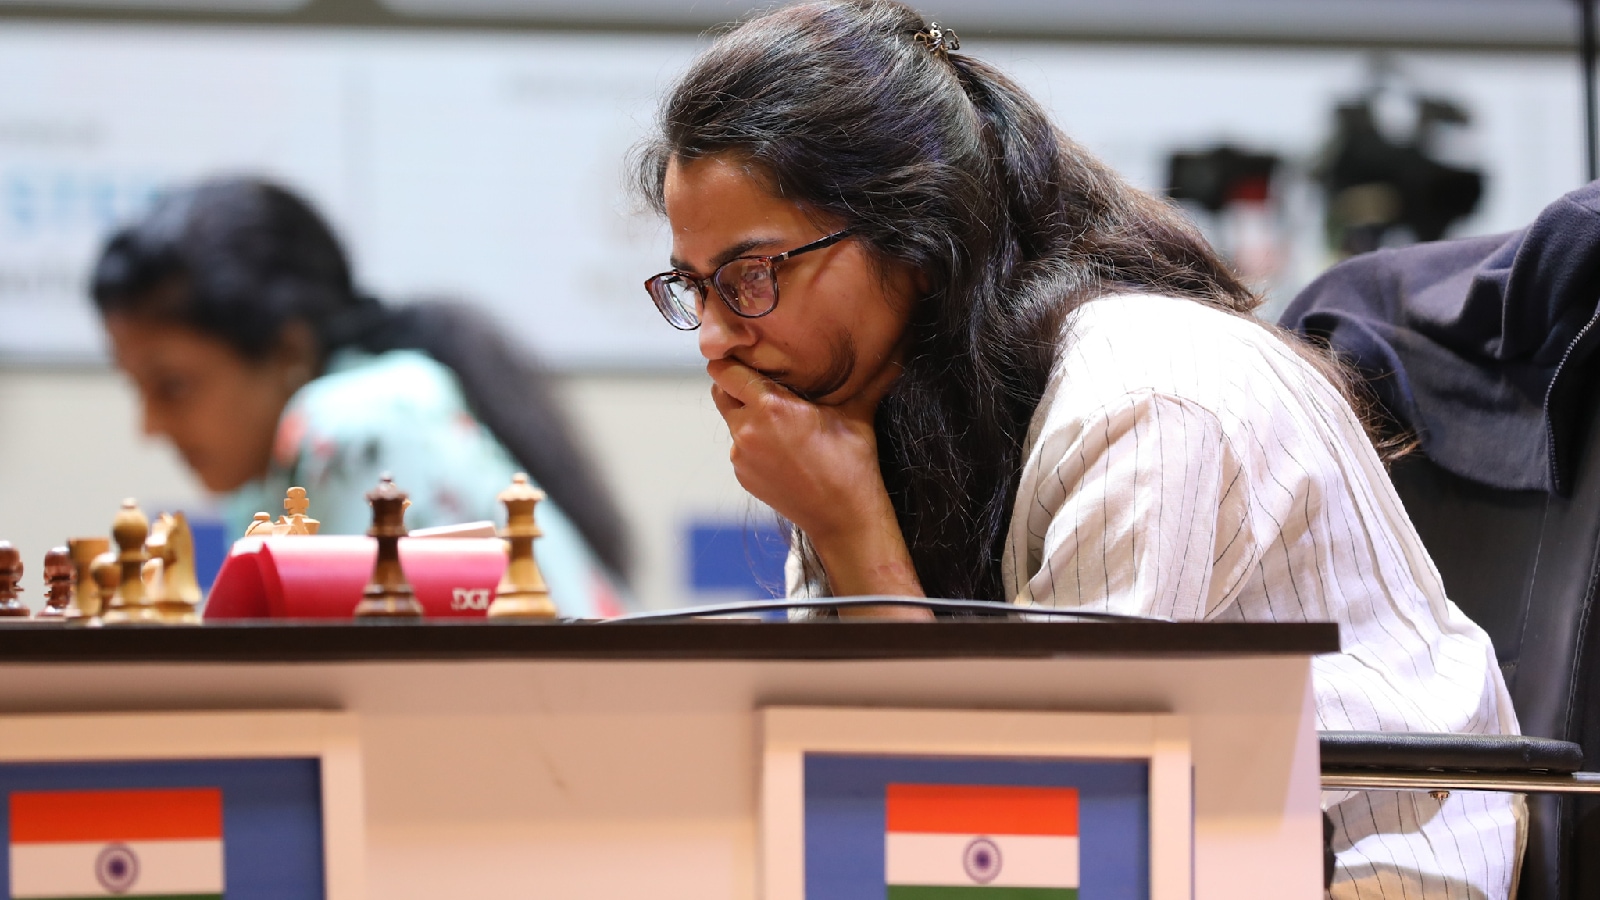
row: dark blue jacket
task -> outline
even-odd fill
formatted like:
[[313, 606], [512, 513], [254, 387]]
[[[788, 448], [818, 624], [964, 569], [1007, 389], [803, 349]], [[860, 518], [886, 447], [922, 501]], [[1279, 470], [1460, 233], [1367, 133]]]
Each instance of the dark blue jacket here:
[[1359, 369], [1386, 413], [1418, 435], [1423, 451], [1442, 468], [1493, 487], [1567, 493], [1596, 382], [1600, 325], [1596, 324], [1600, 292], [1600, 181], [1552, 202], [1526, 229], [1504, 235], [1439, 242], [1368, 253], [1335, 266], [1301, 292], [1280, 320], [1284, 326], [1327, 341]]

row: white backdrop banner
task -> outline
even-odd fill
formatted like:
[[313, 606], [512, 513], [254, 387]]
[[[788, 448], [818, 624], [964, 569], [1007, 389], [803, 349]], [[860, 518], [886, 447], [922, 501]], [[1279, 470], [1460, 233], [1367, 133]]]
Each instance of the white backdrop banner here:
[[[94, 362], [104, 354], [85, 290], [89, 266], [110, 227], [140, 212], [161, 190], [211, 173], [250, 172], [276, 177], [313, 199], [345, 237], [364, 287], [387, 299], [442, 294], [484, 304], [527, 344], [561, 369], [648, 369], [696, 365], [694, 338], [666, 327], [649, 304], [640, 282], [668, 264], [667, 230], [627, 192], [626, 152], [647, 132], [660, 94], [704, 42], [691, 35], [454, 32], [8, 23], [0, 35], [0, 362]], [[1329, 133], [1333, 104], [1362, 90], [1370, 60], [1357, 51], [1024, 43], [967, 36], [968, 50], [1009, 70], [1051, 107], [1066, 130], [1144, 188], [1161, 189], [1169, 152], [1224, 141], [1278, 154], [1304, 175]], [[1575, 63], [1562, 55], [1411, 52], [1395, 58], [1421, 88], [1453, 96], [1474, 114], [1475, 155], [1488, 173], [1488, 193], [1464, 233], [1515, 228], [1580, 180], [1580, 106]], [[1292, 289], [1327, 264], [1314, 197], [1283, 219], [1295, 236], [1291, 270], [1278, 290]]]

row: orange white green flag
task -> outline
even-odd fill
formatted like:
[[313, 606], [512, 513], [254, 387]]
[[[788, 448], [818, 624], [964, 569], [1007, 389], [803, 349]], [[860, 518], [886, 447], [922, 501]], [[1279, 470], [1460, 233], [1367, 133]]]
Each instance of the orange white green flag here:
[[911, 784], [887, 785], [885, 864], [887, 900], [1077, 900], [1079, 883], [1078, 790], [1070, 788], [1011, 787]]
[[127, 897], [148, 900], [221, 900], [224, 891], [222, 795], [217, 788], [132, 790], [20, 792], [10, 794], [10, 896], [15, 900], [83, 900], [101, 897]]

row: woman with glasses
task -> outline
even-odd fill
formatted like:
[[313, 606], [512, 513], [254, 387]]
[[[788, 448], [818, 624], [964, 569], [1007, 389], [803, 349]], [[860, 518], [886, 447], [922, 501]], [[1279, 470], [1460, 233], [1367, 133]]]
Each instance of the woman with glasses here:
[[[890, 0], [836, 0], [792, 5], [729, 30], [694, 63], [662, 104], [659, 134], [640, 152], [639, 185], [671, 224], [672, 268], [646, 281], [651, 301], [673, 327], [696, 330], [717, 405], [732, 434], [731, 462], [742, 484], [794, 524], [790, 592], [814, 595], [893, 595], [971, 598], [1207, 621], [1338, 621], [1346, 650], [1313, 660], [1319, 729], [1515, 733], [1517, 723], [1487, 635], [1450, 603], [1330, 359], [1249, 315], [1259, 302], [1172, 206], [1134, 189], [1062, 134], [1037, 102], [996, 69], [963, 52], [954, 34]], [[1518, 865], [1520, 802], [1506, 795], [1362, 793], [1325, 796], [1337, 866], [1328, 872], [1335, 897], [1507, 897]]]
[[362, 534], [371, 522], [365, 494], [387, 472], [413, 498], [406, 519], [411, 528], [495, 519], [498, 495], [522, 469], [551, 495], [537, 512], [545, 535], [538, 543], [539, 562], [560, 612], [578, 617], [616, 611], [628, 566], [626, 531], [610, 497], [575, 444], [542, 371], [485, 317], [459, 304], [431, 302], [391, 308], [357, 292], [344, 251], [328, 225], [305, 201], [279, 186], [248, 177], [210, 180], [166, 195], [144, 218], [111, 236], [94, 270], [92, 291], [116, 359], [141, 396], [145, 432], [169, 439], [205, 488], [222, 495], [225, 518], [237, 538], [257, 512], [278, 510], [289, 485], [306, 487], [323, 534]]

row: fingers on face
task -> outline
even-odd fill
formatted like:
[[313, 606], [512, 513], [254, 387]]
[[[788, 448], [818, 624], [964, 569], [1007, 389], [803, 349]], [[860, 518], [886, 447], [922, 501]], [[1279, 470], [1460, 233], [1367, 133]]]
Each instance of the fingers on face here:
[[781, 435], [792, 433], [792, 420], [784, 415], [784, 411], [758, 398], [755, 404], [743, 403], [717, 386], [713, 386], [713, 399], [728, 428], [732, 442], [732, 457], [737, 465], [741, 452], [764, 455], [788, 443]]
[[759, 402], [762, 397], [772, 394], [776, 389], [776, 385], [761, 373], [737, 361], [728, 359], [718, 359], [707, 364], [707, 371], [715, 383], [741, 403], [748, 404]]
[[719, 412], [725, 419], [733, 412], [743, 407], [741, 403], [718, 384], [712, 383], [710, 390], [712, 400]]

